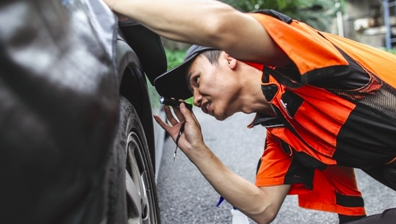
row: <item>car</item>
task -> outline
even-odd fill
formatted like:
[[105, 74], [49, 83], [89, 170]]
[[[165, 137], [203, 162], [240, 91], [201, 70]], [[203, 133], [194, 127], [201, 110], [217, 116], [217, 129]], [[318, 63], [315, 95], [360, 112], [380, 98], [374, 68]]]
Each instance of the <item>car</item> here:
[[164, 132], [153, 120], [153, 113], [163, 114], [161, 105], [153, 108], [153, 102], [157, 101], [150, 91], [156, 77], [167, 70], [166, 56], [159, 36], [134, 21], [119, 22], [113, 12], [100, 0], [5, 0], [0, 3], [0, 203], [0, 223], [75, 224], [107, 224], [160, 223], [156, 184]]

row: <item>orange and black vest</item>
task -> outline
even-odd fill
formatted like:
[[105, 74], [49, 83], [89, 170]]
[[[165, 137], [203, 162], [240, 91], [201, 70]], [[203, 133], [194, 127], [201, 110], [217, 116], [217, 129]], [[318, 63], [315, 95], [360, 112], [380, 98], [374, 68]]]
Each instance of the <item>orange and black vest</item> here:
[[262, 87], [263, 93], [277, 114], [276, 119], [259, 113], [250, 126], [261, 124], [270, 132], [286, 143], [290, 149], [300, 153], [301, 158], [308, 166], [323, 169], [328, 165], [333, 165], [337, 164], [361, 168], [368, 168], [381, 164], [389, 164], [393, 163], [396, 157], [396, 55], [377, 49], [331, 34], [318, 31], [289, 17], [272, 10], [263, 10], [258, 13], [251, 13], [262, 25], [280, 48], [286, 53], [293, 63], [286, 67], [263, 66]]

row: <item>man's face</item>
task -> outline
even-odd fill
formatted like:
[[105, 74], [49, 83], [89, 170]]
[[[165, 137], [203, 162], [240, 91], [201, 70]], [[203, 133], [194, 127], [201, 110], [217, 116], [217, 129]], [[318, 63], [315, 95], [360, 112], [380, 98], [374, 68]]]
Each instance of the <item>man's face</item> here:
[[205, 56], [199, 55], [192, 63], [189, 69], [186, 77], [191, 91], [192, 91], [194, 99], [194, 105], [201, 108], [203, 112], [212, 115], [218, 120], [223, 120], [235, 113], [238, 112], [238, 96], [240, 91], [241, 85], [238, 81], [238, 77], [235, 73], [229, 66], [223, 52], [220, 56], [218, 64], [211, 64]]

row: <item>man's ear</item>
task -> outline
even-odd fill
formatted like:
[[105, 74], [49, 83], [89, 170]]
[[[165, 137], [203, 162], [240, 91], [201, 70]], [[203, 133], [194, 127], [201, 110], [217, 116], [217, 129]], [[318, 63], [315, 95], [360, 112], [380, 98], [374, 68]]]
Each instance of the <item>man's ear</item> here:
[[227, 53], [225, 53], [225, 57], [227, 61], [228, 66], [233, 70], [237, 67], [237, 60], [233, 57], [231, 56]]

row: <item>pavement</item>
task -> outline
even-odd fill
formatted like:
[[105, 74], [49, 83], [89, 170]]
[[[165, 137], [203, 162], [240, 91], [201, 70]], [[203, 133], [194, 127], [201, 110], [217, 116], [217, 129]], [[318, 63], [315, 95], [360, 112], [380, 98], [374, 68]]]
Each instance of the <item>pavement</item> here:
[[[174, 143], [169, 137], [165, 142], [157, 183], [161, 219], [163, 224], [231, 224], [231, 205], [225, 202], [218, 207], [216, 205], [219, 199], [219, 195], [211, 186], [184, 154], [179, 149], [176, 161], [173, 160]], [[265, 128], [257, 126], [252, 129], [245, 128], [255, 116], [238, 113], [224, 121], [217, 121], [213, 117], [206, 115], [198, 108], [194, 108], [194, 112], [201, 124], [205, 142], [227, 167], [254, 184], [257, 163], [263, 152], [263, 145], [265, 137]], [[285, 201], [276, 218], [272, 223], [277, 224], [338, 224], [337, 214], [304, 209], [299, 207], [296, 196], [287, 196]], [[388, 208], [396, 207], [396, 193], [371, 178], [361, 171], [356, 169], [358, 184], [366, 204], [367, 215], [379, 213]], [[251, 219], [250, 223], [254, 223]]]

